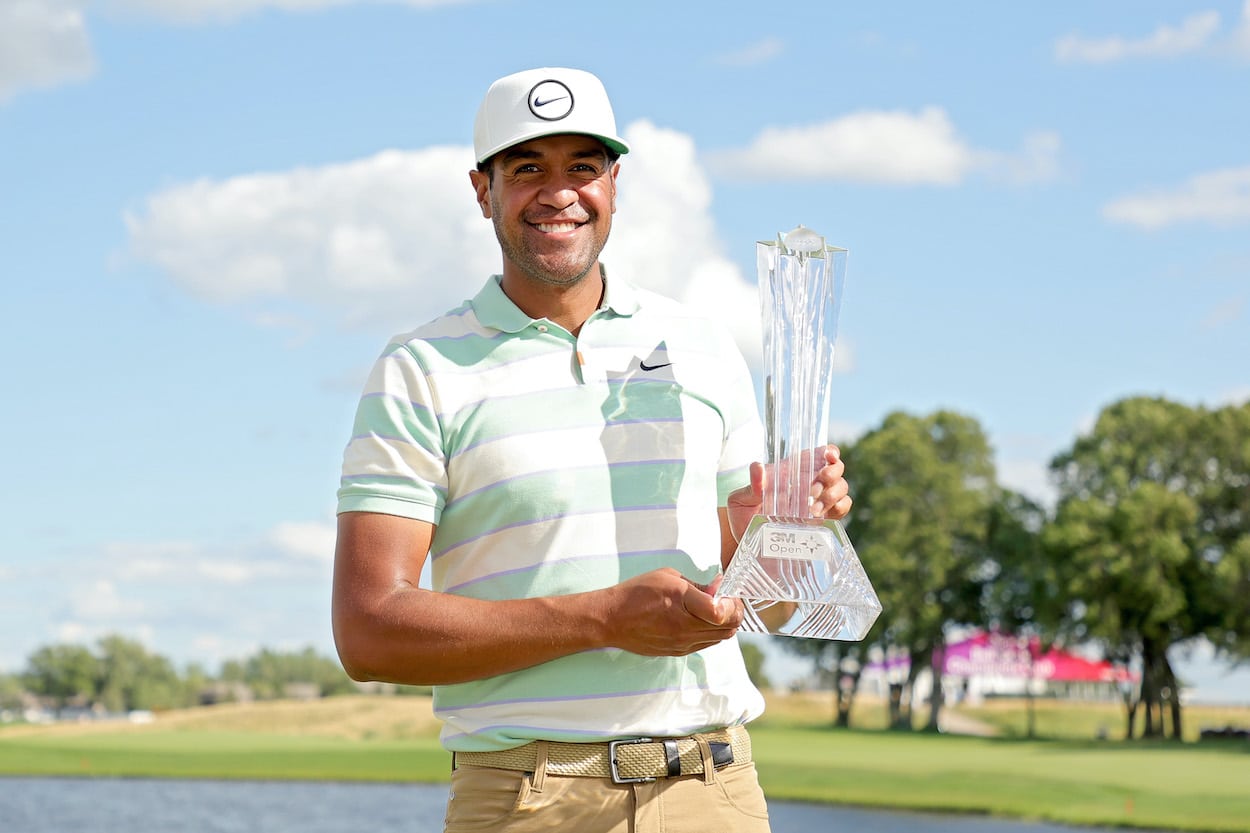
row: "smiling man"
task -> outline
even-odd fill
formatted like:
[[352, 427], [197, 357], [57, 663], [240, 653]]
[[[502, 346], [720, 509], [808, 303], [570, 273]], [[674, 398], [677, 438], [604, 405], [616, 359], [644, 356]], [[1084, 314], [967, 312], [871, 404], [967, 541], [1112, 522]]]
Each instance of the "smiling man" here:
[[[481, 212], [494, 224], [503, 266], [469, 302], [387, 345], [367, 382], [343, 464], [332, 619], [340, 657], [353, 678], [433, 686], [443, 742], [455, 759], [446, 831], [768, 831], [767, 812], [744, 725], [763, 711], [763, 699], [747, 676], [734, 634], [742, 619], [741, 602], [713, 597], [740, 534], [760, 506], [762, 437], [749, 370], [724, 327], [696, 310], [638, 288], [599, 263], [614, 215], [619, 157], [627, 152], [601, 81], [584, 71], [548, 67], [497, 80], [486, 93], [473, 133], [478, 167], [469, 175]], [[832, 448], [811, 489], [813, 515], [841, 518], [851, 508], [841, 462]], [[418, 586], [425, 563], [430, 562], [431, 588]]]

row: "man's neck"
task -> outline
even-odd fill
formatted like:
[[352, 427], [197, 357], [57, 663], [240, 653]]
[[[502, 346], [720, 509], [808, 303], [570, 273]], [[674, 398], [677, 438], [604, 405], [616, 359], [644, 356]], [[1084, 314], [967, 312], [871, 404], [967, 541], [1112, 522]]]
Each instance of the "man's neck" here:
[[559, 325], [576, 336], [583, 324], [601, 305], [605, 291], [602, 268], [597, 262], [588, 273], [576, 282], [567, 286], [558, 286], [540, 283], [527, 277], [514, 275], [505, 270], [500, 286], [509, 299], [534, 320], [545, 318]]

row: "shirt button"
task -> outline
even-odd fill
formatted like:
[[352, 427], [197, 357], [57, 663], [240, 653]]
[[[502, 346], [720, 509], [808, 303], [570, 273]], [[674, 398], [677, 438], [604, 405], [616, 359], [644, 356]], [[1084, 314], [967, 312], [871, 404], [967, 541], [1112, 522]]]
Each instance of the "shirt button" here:
[[548, 326], [542, 324], [537, 325], [537, 330], [542, 333], [546, 333], [548, 330]]

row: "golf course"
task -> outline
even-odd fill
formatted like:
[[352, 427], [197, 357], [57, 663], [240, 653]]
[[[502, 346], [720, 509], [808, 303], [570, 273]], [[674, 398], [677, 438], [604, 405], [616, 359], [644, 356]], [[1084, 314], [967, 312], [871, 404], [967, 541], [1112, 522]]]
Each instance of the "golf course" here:
[[[856, 705], [856, 729], [831, 729], [829, 694], [778, 694], [770, 697], [768, 714], [751, 726], [755, 759], [770, 798], [857, 806], [976, 814], [1110, 827], [1250, 833], [1250, 741], [1197, 739], [1202, 726], [1250, 726], [1250, 708], [1188, 707], [1187, 741], [1120, 741], [1124, 718], [1116, 704], [1094, 705], [1039, 701], [1034, 708], [1035, 739], [1026, 739], [1027, 711], [1022, 701], [1002, 701], [949, 711], [946, 733], [928, 734], [884, 730], [884, 706], [871, 700]], [[448, 777], [449, 756], [440, 748], [429, 699], [421, 697], [344, 696], [306, 702], [281, 701], [222, 705], [160, 713], [148, 724], [116, 721], [0, 727], [0, 776], [101, 776], [220, 779], [442, 782]]]

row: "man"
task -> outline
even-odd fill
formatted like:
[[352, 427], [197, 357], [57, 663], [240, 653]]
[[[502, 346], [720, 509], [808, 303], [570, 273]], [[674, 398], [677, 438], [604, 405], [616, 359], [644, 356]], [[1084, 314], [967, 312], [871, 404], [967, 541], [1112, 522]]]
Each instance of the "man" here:
[[[749, 682], [734, 635], [743, 617], [740, 601], [714, 597], [717, 578], [761, 500], [764, 468], [752, 463], [764, 445], [747, 365], [722, 326], [688, 308], [634, 286], [599, 263], [615, 208], [619, 156], [628, 153], [601, 82], [588, 72], [540, 68], [505, 77], [490, 86], [476, 118], [474, 142], [478, 168], [469, 174], [482, 214], [493, 222], [504, 265], [470, 302], [388, 345], [367, 383], [344, 462], [333, 595], [333, 627], [343, 665], [354, 678], [433, 686], [443, 743], [455, 756], [446, 830], [768, 831], [767, 814], [743, 725], [763, 711], [762, 695]], [[841, 462], [831, 447], [811, 490], [813, 515], [841, 518], [851, 508]], [[433, 590], [417, 586], [428, 559]]]

